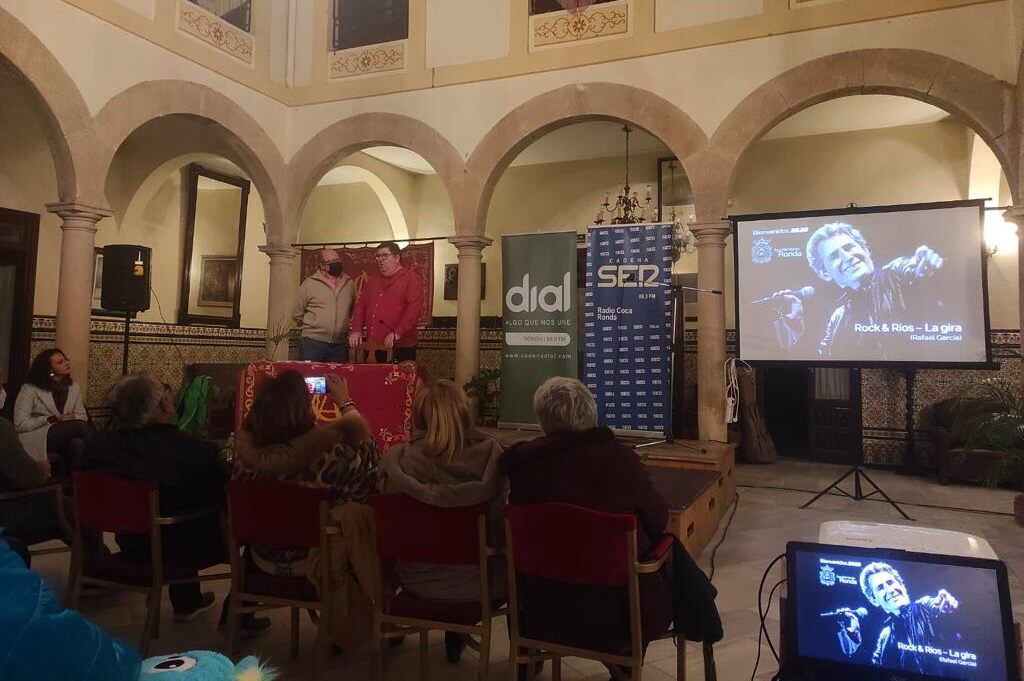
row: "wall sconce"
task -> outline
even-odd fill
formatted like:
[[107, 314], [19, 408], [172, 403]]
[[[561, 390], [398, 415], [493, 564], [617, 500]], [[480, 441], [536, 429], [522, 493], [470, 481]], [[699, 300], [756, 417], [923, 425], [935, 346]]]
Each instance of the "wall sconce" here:
[[984, 241], [986, 257], [990, 258], [996, 254], [1001, 252], [1005, 253], [1012, 252], [1018, 248], [1018, 240], [1017, 229], [1015, 225], [1004, 220], [1002, 216], [1002, 208], [991, 209], [986, 207], [984, 223]]

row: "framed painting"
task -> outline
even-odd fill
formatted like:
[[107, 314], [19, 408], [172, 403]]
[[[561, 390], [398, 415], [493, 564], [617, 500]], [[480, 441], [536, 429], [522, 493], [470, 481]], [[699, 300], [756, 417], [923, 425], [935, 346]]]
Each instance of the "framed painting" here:
[[233, 307], [236, 287], [238, 268], [238, 262], [237, 257], [230, 255], [201, 255], [200, 284], [197, 304], [201, 306], [226, 307]]

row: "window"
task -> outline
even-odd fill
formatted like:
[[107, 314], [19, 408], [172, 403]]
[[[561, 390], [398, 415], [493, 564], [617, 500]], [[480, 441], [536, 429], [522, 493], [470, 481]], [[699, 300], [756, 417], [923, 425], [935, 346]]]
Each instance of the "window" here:
[[332, 49], [336, 51], [401, 40], [408, 38], [409, 11], [408, 0], [333, 0], [333, 30]]
[[246, 32], [250, 32], [251, 26], [251, 14], [252, 0], [188, 0], [203, 9], [219, 17], [223, 20]]
[[578, 8], [582, 9], [590, 5], [601, 4], [614, 1], [615, 0], [530, 0], [530, 14], [535, 15]]

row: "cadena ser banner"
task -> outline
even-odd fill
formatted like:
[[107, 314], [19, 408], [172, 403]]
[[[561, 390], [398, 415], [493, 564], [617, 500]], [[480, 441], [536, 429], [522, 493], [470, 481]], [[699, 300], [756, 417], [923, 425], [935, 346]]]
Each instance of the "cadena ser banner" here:
[[556, 232], [502, 236], [503, 302], [503, 321], [504, 335], [501, 394], [499, 420], [503, 424], [536, 424], [532, 402], [535, 389], [551, 376], [578, 377], [576, 273], [576, 232]]
[[593, 226], [588, 232], [587, 279], [585, 302], [585, 330], [584, 380], [596, 397], [600, 423], [617, 431], [669, 435], [671, 428], [672, 329], [673, 325], [671, 278], [673, 227], [669, 224]]

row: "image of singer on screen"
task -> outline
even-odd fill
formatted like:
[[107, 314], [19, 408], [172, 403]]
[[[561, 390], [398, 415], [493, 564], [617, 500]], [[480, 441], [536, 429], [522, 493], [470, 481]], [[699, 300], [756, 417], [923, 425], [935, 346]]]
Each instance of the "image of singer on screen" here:
[[897, 257], [881, 267], [876, 266], [866, 239], [851, 224], [836, 222], [819, 227], [808, 239], [805, 252], [809, 267], [820, 280], [834, 284], [838, 289], [834, 308], [821, 328], [804, 318], [804, 301], [816, 292], [814, 287], [806, 286], [801, 289], [777, 291], [765, 299], [775, 305], [778, 316], [772, 323], [775, 339], [782, 348], [793, 348], [809, 331], [818, 339], [817, 354], [824, 358], [852, 356], [855, 349], [874, 349], [876, 359], [889, 359], [889, 350], [893, 348], [891, 339], [883, 342], [883, 335], [864, 329], [875, 329], [892, 323], [913, 324], [919, 318], [925, 318], [941, 301], [932, 301], [930, 305], [909, 301], [910, 293], [915, 284], [932, 276], [943, 267], [943, 257], [925, 244], [919, 245], [911, 254]]
[[959, 633], [950, 633], [951, 620], [959, 607], [959, 601], [945, 589], [941, 589], [933, 596], [923, 596], [912, 602], [906, 583], [895, 568], [885, 562], [872, 562], [862, 569], [859, 579], [860, 589], [870, 605], [882, 612], [883, 620], [876, 636], [866, 637], [861, 628], [861, 619], [868, 615], [865, 608], [850, 609], [842, 608], [829, 615], [835, 615], [838, 643], [845, 656], [876, 666], [928, 674], [941, 674], [943, 667], [939, 657], [929, 651], [944, 649], [961, 638]]

